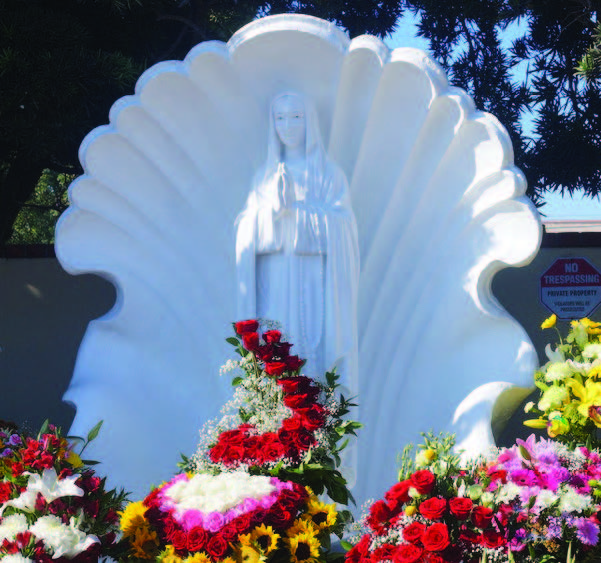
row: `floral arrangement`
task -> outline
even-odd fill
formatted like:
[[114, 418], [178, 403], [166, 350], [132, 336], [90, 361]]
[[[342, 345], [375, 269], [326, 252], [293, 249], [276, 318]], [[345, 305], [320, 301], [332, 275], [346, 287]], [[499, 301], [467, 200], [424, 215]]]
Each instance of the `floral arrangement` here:
[[395, 563], [483, 562], [487, 561], [533, 563], [600, 561], [601, 557], [599, 543], [598, 498], [601, 494], [601, 459], [598, 453], [583, 448], [571, 449], [557, 442], [542, 440], [537, 442], [533, 436], [511, 448], [495, 451], [489, 460], [461, 468], [457, 457], [450, 453], [454, 440], [451, 436], [436, 438], [428, 434], [414, 463], [410, 463], [406, 451], [399, 481], [388, 491], [383, 499], [373, 503], [362, 521], [353, 540], [354, 546], [346, 555], [348, 563], [391, 561]]
[[590, 448], [601, 446], [597, 431], [601, 426], [601, 342], [599, 338], [601, 334], [601, 323], [594, 322], [586, 318], [571, 322], [571, 329], [565, 340], [556, 326], [557, 316], [553, 315], [542, 323], [541, 328], [545, 329], [556, 328], [560, 343], [553, 349], [548, 344], [545, 351], [549, 360], [535, 375], [535, 383], [542, 393], [537, 403], [531, 402], [527, 404], [525, 411], [538, 417], [524, 422], [528, 427], [545, 429], [550, 437], [571, 445], [584, 444]]
[[[35, 438], [17, 430], [16, 426], [4, 424], [0, 429], [0, 558], [3, 562], [46, 563], [52, 560], [80, 562], [97, 561], [100, 555], [109, 555], [116, 546], [116, 534], [118, 530], [118, 512], [122, 506], [125, 494], [105, 490], [105, 480], [95, 475], [88, 462], [84, 462], [57, 428], [46, 423]], [[81, 451], [96, 437], [100, 428], [100, 423], [88, 434]]]
[[280, 330], [271, 329], [259, 334], [259, 322], [255, 320], [235, 322], [236, 337], [226, 339], [242, 358], [238, 362], [230, 361], [226, 366], [227, 371], [234, 372], [233, 384], [236, 388], [233, 400], [223, 408], [224, 416], [218, 421], [211, 421], [201, 431], [201, 441], [198, 450], [184, 469], [211, 474], [244, 468], [254, 474], [270, 475], [309, 486], [319, 495], [325, 490], [332, 500], [346, 505], [350, 497], [344, 477], [336, 468], [340, 465], [340, 453], [348, 443], [346, 435], [354, 435], [360, 424], [343, 418], [354, 404], [338, 394], [338, 376], [334, 373], [325, 373], [326, 381], [322, 383], [300, 374], [305, 361], [290, 353], [292, 344], [283, 340]]
[[156, 488], [142, 501], [129, 504], [121, 515], [125, 560], [149, 559], [166, 563], [319, 563], [343, 558], [330, 552], [332, 533], [341, 536], [350, 514], [322, 501], [316, 496], [326, 491], [332, 500], [345, 504], [351, 499], [344, 477], [337, 468], [341, 462], [340, 454], [346, 445], [345, 435], [354, 435], [360, 424], [342, 419], [353, 405], [338, 392], [338, 375], [328, 372], [324, 383], [300, 374], [305, 361], [290, 353], [292, 346], [277, 329], [270, 327], [261, 333], [259, 321], [249, 320], [233, 324], [237, 336], [226, 339], [236, 348], [241, 360], [227, 362], [223, 372], [233, 373], [234, 397], [224, 408], [222, 419], [208, 423], [201, 431], [201, 442], [194, 456], [179, 465], [185, 472]]
[[217, 475], [201, 474], [182, 474], [152, 491], [143, 502], [131, 503], [124, 511], [121, 524], [124, 536], [130, 543], [130, 555], [135, 558], [148, 559], [172, 563], [220, 563], [272, 561], [299, 563], [313, 563], [320, 559], [322, 545], [329, 545], [329, 534], [336, 527], [337, 517], [334, 505], [323, 504], [310, 490], [290, 481], [282, 481], [275, 477], [252, 475], [242, 470]]

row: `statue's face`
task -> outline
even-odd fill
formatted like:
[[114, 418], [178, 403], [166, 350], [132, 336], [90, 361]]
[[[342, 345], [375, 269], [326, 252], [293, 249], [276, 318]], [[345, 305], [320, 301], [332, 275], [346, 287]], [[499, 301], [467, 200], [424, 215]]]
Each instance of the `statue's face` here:
[[286, 95], [279, 98], [274, 102], [273, 109], [276, 130], [281, 141], [286, 147], [295, 148], [301, 145], [305, 142], [306, 132], [306, 122], [304, 105], [300, 96], [292, 95]]

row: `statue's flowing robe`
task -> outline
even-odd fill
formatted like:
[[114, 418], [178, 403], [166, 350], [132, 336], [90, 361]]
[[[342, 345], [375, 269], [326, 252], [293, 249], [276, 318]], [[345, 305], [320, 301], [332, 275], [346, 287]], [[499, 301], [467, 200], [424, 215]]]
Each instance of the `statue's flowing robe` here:
[[236, 246], [239, 318], [251, 318], [262, 315], [280, 322], [294, 344], [293, 352], [314, 362], [313, 366], [307, 364], [305, 372], [323, 378], [324, 371], [336, 367], [341, 376], [341, 383], [354, 395], [357, 390], [357, 322], [356, 310], [359, 269], [359, 255], [356, 223], [351, 209], [346, 178], [340, 169], [330, 161], [326, 161], [321, 178], [308, 189], [288, 175], [284, 181], [292, 182], [296, 201], [290, 207], [282, 208], [277, 197], [277, 187], [261, 185], [266, 172], [261, 171], [257, 174], [245, 209], [238, 219]]

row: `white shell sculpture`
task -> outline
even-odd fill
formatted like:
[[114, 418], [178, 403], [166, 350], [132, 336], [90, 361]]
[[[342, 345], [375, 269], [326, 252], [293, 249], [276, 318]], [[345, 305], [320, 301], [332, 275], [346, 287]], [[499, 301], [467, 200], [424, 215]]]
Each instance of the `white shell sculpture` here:
[[73, 379], [65, 398], [78, 406], [71, 433], [83, 435], [101, 418], [106, 424], [86, 455], [104, 461], [113, 485], [121, 485], [139, 495], [172, 474], [180, 453], [192, 454], [202, 422], [214, 417], [229, 395], [229, 382], [217, 376], [231, 349], [222, 340], [231, 333], [236, 307], [235, 221], [246, 200], [254, 173], [265, 159], [268, 109], [273, 96], [284, 91], [300, 92], [316, 106], [325, 148], [346, 175], [358, 227], [361, 264], [358, 311], [360, 384], [358, 417], [365, 425], [359, 440], [358, 482], [353, 492], [359, 502], [382, 494], [396, 478], [396, 457], [406, 442], [419, 440], [421, 431], [446, 429], [457, 433], [460, 444], [476, 454], [493, 443], [490, 421], [502, 391], [530, 386], [537, 358], [524, 330], [504, 311], [491, 294], [491, 279], [502, 267], [526, 265], [536, 254], [542, 233], [536, 210], [524, 196], [525, 180], [513, 163], [512, 147], [506, 132], [493, 116], [476, 111], [466, 93], [450, 86], [442, 70], [423, 52], [413, 49], [388, 50], [380, 40], [366, 35], [351, 40], [332, 24], [309, 16], [283, 15], [257, 20], [237, 32], [228, 43], [208, 42], [196, 46], [183, 61], [168, 61], [152, 67], [139, 79], [135, 95], [118, 100], [110, 112], [110, 124], [92, 131], [82, 143], [80, 157], [86, 173], [71, 186], [71, 205], [58, 226], [56, 250], [63, 267], [73, 274], [93, 272], [111, 281], [117, 288], [117, 303], [108, 314], [90, 324], [81, 346]]

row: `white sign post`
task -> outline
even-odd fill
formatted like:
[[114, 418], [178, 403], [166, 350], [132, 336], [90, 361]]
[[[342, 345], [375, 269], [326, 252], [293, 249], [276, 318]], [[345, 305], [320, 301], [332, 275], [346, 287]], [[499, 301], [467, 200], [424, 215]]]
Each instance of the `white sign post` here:
[[540, 279], [540, 300], [551, 312], [556, 314], [560, 320], [578, 319], [589, 316], [601, 303], [601, 273], [584, 258], [559, 258], [543, 273]]

